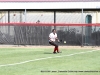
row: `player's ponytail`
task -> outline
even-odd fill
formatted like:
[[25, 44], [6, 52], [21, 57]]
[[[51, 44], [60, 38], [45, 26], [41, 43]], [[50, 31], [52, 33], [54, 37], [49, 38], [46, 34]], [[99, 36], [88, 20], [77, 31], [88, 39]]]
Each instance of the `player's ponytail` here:
[[52, 31], [53, 33], [55, 29], [52, 29]]

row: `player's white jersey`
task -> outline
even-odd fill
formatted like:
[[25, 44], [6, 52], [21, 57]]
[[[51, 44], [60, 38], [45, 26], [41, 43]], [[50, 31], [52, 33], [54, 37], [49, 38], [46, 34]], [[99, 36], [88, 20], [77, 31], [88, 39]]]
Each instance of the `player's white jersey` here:
[[56, 37], [57, 39], [57, 34], [56, 33], [54, 34], [55, 33], [50, 33], [49, 36], [50, 40], [48, 41], [55, 41]]

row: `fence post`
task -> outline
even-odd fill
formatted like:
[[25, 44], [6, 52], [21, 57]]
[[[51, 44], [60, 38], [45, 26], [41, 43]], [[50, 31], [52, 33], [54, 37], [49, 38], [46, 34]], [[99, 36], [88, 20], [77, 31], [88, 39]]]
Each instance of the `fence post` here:
[[[54, 25], [56, 22], [56, 11], [54, 11]], [[56, 29], [56, 26], [54, 26], [54, 29]]]
[[27, 19], [26, 9], [25, 10], [25, 24], [27, 20], [26, 17]]
[[[82, 28], [82, 40], [81, 47], [85, 46], [83, 44], [83, 25]], [[83, 17], [83, 9], [82, 7], [82, 13], [81, 18], [81, 22], [82, 24], [84, 20]]]

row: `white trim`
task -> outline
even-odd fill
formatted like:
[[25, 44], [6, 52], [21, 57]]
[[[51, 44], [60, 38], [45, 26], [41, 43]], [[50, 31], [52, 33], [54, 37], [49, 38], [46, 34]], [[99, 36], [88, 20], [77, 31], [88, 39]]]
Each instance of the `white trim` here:
[[95, 50], [94, 50], [82, 52], [72, 54], [59, 56], [49, 57], [41, 58], [30, 60], [25, 61], [17, 63], [9, 64], [0, 65], [0, 67], [12, 66], [24, 64], [30, 62], [32, 62], [42, 60], [54, 58], [66, 57], [67, 55], [67, 57], [75, 55], [87, 53], [97, 51], [99, 51], [99, 49]]
[[80, 9], [85, 8], [83, 9], [87, 8], [91, 8], [89, 9], [93, 8], [97, 9], [95, 8], [100, 8], [100, 2], [25, 2], [27, 3], [22, 2], [8, 3], [10, 2], [7, 3], [3, 2], [5, 3], [0, 2], [0, 9]]
[[0, 0], [0, 2], [99, 2], [99, 0]]

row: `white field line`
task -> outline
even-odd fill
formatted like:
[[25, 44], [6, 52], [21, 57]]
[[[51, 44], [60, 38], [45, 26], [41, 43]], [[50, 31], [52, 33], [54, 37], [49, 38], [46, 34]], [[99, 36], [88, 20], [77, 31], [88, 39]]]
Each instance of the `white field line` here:
[[67, 55], [58, 56], [50, 57], [41, 58], [30, 60], [25, 61], [17, 63], [9, 64], [0, 65], [0, 67], [12, 66], [16, 65], [23, 64], [30, 62], [42, 60], [53, 58], [58, 58], [68, 56], [68, 57], [71, 56], [81, 54], [92, 52], [97, 51], [99, 51], [99, 49], [95, 50], [87, 51], [83, 52], [75, 53]]

